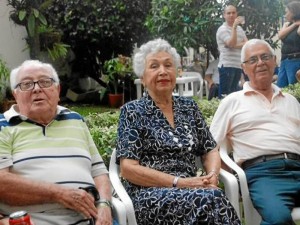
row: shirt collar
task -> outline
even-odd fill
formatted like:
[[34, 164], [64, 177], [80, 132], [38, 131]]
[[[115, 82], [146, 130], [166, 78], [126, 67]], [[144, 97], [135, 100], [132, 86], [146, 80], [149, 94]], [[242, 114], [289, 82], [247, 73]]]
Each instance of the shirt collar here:
[[[148, 93], [145, 93], [143, 97], [140, 99], [142, 100], [146, 103], [144, 103], [145, 105], [145, 109], [148, 114], [151, 114], [157, 110], [158, 108], [155, 103], [151, 97]], [[177, 108], [175, 107], [179, 104], [178, 100], [179, 101], [177, 97], [172, 96], [173, 103], [173, 107], [174, 107]]]
[[[10, 109], [3, 114], [5, 118], [8, 122], [12, 119], [15, 118], [20, 118], [22, 120], [27, 120], [28, 118], [26, 116], [22, 115], [16, 110], [17, 106], [15, 103], [14, 105], [12, 105]], [[57, 115], [61, 114], [63, 111], [68, 110], [68, 111], [70, 110], [62, 106], [60, 106], [58, 104], [57, 109]]]
[[[247, 95], [249, 93], [260, 93], [254, 89], [250, 86], [250, 82], [248, 81], [246, 81], [243, 86], [243, 90], [241, 91], [245, 94], [243, 95]], [[278, 86], [277, 86], [272, 83], [272, 88], [275, 96], [283, 96], [285, 95]]]

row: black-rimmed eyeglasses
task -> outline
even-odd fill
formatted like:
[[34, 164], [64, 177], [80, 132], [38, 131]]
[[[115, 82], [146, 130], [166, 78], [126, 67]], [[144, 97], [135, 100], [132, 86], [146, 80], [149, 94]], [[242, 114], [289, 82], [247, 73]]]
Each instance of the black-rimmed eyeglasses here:
[[253, 56], [251, 57], [247, 60], [242, 63], [244, 63], [249, 65], [253, 65], [258, 63], [259, 59], [264, 62], [267, 62], [273, 58], [275, 56], [272, 54], [263, 54], [259, 56]]
[[32, 91], [37, 83], [40, 88], [48, 88], [52, 86], [55, 81], [51, 78], [43, 78], [37, 81], [33, 81], [31, 80], [21, 82], [16, 85], [16, 89], [18, 87], [23, 91]]

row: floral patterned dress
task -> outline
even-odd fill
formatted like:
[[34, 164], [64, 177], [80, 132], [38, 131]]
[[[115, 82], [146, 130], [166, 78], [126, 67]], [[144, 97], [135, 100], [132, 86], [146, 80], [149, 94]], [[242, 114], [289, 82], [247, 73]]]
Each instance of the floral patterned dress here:
[[[188, 177], [196, 176], [197, 169], [195, 161], [195, 158], [204, 154], [215, 148], [216, 144], [199, 110], [197, 105], [193, 100], [183, 97], [173, 97], [173, 104], [175, 128], [171, 127], [161, 110], [157, 106], [148, 94], [139, 100], [132, 101], [122, 107], [118, 131], [117, 156], [117, 164], [123, 158], [138, 160], [141, 165], [161, 171], [175, 176]], [[138, 225], [175, 225], [218, 224], [222, 225], [227, 224], [237, 225], [241, 224], [234, 209], [226, 197], [221, 189], [213, 189], [203, 188], [199, 189], [183, 188], [148, 187], [138, 186], [130, 182], [126, 181], [126, 188], [133, 202]]]

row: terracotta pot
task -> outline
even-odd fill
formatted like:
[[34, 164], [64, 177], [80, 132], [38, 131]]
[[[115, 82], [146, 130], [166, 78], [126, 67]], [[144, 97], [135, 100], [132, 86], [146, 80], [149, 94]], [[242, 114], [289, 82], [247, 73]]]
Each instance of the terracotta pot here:
[[109, 103], [110, 107], [117, 108], [123, 105], [123, 94], [110, 94], [108, 95], [109, 99]]

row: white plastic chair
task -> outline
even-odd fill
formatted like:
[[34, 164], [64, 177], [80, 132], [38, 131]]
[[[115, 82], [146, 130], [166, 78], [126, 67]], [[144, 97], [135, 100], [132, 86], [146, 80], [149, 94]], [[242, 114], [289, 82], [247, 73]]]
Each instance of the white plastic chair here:
[[120, 169], [118, 164], [116, 164], [116, 150], [114, 149], [111, 156], [109, 168], [109, 175], [113, 188], [125, 207], [126, 211], [126, 216], [127, 224], [130, 225], [137, 225], [133, 204], [122, 183], [120, 177]]
[[113, 214], [113, 218], [117, 220], [119, 224], [120, 225], [126, 225], [126, 212], [125, 205], [118, 199], [113, 197], [112, 200], [113, 209], [112, 210]]
[[[197, 72], [187, 71], [183, 71], [182, 74], [183, 77], [197, 77], [199, 80], [199, 85], [197, 91], [197, 96], [201, 99], [203, 98], [204, 90], [203, 90], [205, 87], [205, 93], [208, 98], [209, 93], [208, 82], [205, 80], [203, 78], [201, 74]], [[191, 90], [191, 95], [192, 97], [193, 90]], [[186, 86], [186, 88], [191, 88], [187, 86]]]
[[[130, 225], [137, 225], [136, 219], [135, 216], [133, 204], [122, 183], [120, 177], [120, 169], [118, 164], [116, 164], [116, 151], [115, 149], [112, 153], [110, 162], [109, 171], [109, 176], [113, 187], [118, 196], [124, 205], [125, 205], [127, 218], [127, 224]], [[222, 169], [221, 168], [220, 175], [220, 179], [223, 183], [225, 187], [225, 193], [226, 195], [237, 212], [238, 215], [240, 215], [239, 202], [239, 196], [235, 193], [238, 193], [239, 189], [238, 187], [238, 183], [234, 175]], [[200, 162], [200, 158], [199, 157], [198, 163]]]
[[[247, 182], [245, 173], [243, 169], [239, 166], [230, 158], [228, 154], [231, 152], [230, 149], [227, 144], [223, 143], [220, 147], [220, 155], [223, 162], [236, 173], [239, 180], [240, 191], [241, 195], [242, 203], [243, 210], [240, 211], [242, 211], [244, 215], [240, 215], [240, 219], [244, 216], [245, 221], [245, 225], [259, 225], [261, 221], [261, 217], [258, 213], [256, 209], [254, 207], [251, 200]], [[293, 209], [292, 213], [292, 217], [295, 221], [300, 222], [300, 207], [298, 207]], [[234, 199], [239, 198], [239, 193], [237, 190], [236, 194], [236, 198], [235, 196]]]

